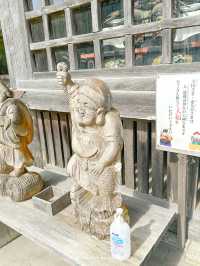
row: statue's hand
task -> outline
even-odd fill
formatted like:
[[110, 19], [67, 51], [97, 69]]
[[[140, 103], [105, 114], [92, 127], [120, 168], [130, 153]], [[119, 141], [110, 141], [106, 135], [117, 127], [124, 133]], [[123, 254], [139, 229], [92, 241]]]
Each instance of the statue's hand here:
[[90, 169], [89, 171], [91, 175], [100, 176], [104, 170], [105, 166], [103, 163], [98, 162], [96, 163], [91, 163], [90, 165]]
[[61, 62], [57, 64], [57, 73], [56, 75], [58, 84], [61, 86], [73, 85], [73, 82], [72, 82], [70, 73], [68, 71], [68, 66], [63, 62]]

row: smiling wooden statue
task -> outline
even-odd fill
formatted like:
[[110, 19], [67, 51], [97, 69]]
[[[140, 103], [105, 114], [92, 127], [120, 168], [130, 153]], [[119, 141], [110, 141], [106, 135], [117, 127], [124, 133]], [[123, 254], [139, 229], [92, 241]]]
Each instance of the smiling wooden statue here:
[[33, 157], [31, 152], [27, 146], [33, 141], [33, 124], [30, 112], [24, 103], [20, 99], [13, 98], [12, 91], [0, 82], [0, 195], [9, 195], [13, 200], [20, 201], [30, 198], [42, 189], [43, 185], [41, 177], [36, 173], [28, 172], [27, 167], [33, 165]]
[[112, 107], [110, 90], [103, 81], [95, 79], [88, 79], [82, 86], [73, 82], [65, 64], [59, 62], [58, 67], [57, 78], [59, 85], [63, 86], [70, 109], [72, 124], [72, 148], [74, 153], [68, 164], [67, 171], [74, 181], [71, 190], [71, 199], [74, 209], [83, 230], [91, 233], [101, 239], [103, 239], [109, 236], [109, 227], [113, 220], [113, 216], [117, 207], [121, 207], [122, 203], [121, 195], [117, 192], [118, 180], [118, 173], [121, 165], [120, 158], [121, 150], [123, 145], [122, 132], [122, 127], [119, 112]]

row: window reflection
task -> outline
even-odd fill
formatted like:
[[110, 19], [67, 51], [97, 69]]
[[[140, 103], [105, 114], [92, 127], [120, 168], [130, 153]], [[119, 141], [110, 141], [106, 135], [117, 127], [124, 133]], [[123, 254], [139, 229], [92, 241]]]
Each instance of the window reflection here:
[[180, 17], [185, 17], [199, 15], [200, 13], [200, 0], [175, 0], [175, 16]]
[[72, 10], [73, 17], [73, 21], [74, 33], [77, 34], [84, 34], [92, 32], [92, 22], [91, 9], [91, 5], [89, 4], [90, 5], [79, 6], [79, 7]]
[[34, 69], [35, 72], [41, 72], [48, 71], [48, 67], [47, 58], [46, 50], [40, 50], [32, 52], [33, 55]]
[[76, 45], [76, 49], [78, 65], [78, 69], [91, 69], [95, 68], [95, 56], [93, 44], [92, 42], [87, 42], [89, 43], [83, 43]]
[[41, 7], [41, 0], [26, 0], [26, 4], [27, 8], [28, 11], [40, 9]]
[[102, 40], [102, 51], [103, 63], [103, 67], [108, 68], [115, 68], [124, 67], [125, 65], [125, 39], [123, 38], [116, 38], [112, 39]]
[[66, 37], [67, 33], [66, 34], [66, 29], [65, 16], [64, 12], [59, 12], [49, 15], [49, 25], [50, 37], [51, 39], [55, 39], [59, 38]]
[[134, 8], [133, 12], [134, 20], [133, 18], [134, 24], [150, 23], [151, 22], [162, 20], [163, 8], [162, 0], [133, 0], [133, 8]]
[[174, 37], [173, 46], [173, 63], [185, 63], [200, 62], [200, 26], [195, 26], [197, 27], [191, 27], [180, 29], [178, 29], [174, 30], [173, 39]]
[[160, 32], [155, 32], [153, 33], [149, 33], [138, 35], [135, 38], [135, 57], [136, 65], [149, 65], [160, 64], [161, 62], [162, 48], [162, 39], [160, 35]]
[[70, 68], [69, 63], [69, 59], [68, 50], [67, 46], [62, 46], [64, 47], [58, 47], [52, 48], [52, 54], [54, 66], [54, 70], [56, 70], [56, 67], [59, 62], [65, 62], [68, 66], [68, 68]]
[[30, 26], [30, 30], [32, 42], [37, 42], [44, 41], [44, 34], [42, 18], [40, 16], [39, 18], [35, 18], [37, 19], [30, 20], [29, 24]]
[[101, 0], [101, 22], [102, 28], [112, 27], [122, 25], [124, 24], [124, 20], [123, 5], [123, 0]]

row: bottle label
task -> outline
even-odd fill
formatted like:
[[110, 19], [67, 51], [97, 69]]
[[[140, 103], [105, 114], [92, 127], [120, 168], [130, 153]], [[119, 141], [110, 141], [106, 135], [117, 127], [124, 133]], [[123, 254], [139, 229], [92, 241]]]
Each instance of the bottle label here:
[[124, 240], [120, 238], [118, 234], [112, 233], [112, 241], [116, 248], [117, 247], [123, 247], [124, 243]]

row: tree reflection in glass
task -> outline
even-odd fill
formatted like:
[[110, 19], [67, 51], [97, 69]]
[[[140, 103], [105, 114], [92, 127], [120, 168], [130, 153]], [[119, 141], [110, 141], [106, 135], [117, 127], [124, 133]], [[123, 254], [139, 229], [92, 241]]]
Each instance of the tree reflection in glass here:
[[114, 27], [116, 26], [123, 25], [124, 23], [124, 19], [123, 4], [123, 0], [100, 0], [101, 19], [101, 24], [102, 28]]
[[161, 20], [162, 19], [163, 9], [163, 5], [162, 0], [133, 0], [133, 18], [134, 24], [139, 24], [148, 23]]
[[161, 32], [152, 32], [154, 33], [149, 33], [137, 35], [135, 38], [135, 64], [138, 65], [150, 65], [159, 64], [161, 63], [162, 47], [162, 39], [160, 33]]
[[185, 17], [199, 15], [200, 13], [200, 0], [176, 0], [174, 1], [175, 9], [174, 7], [175, 16], [180, 17]]
[[196, 26], [194, 27], [190, 27], [178, 29], [174, 30], [173, 35], [173, 63], [185, 63], [200, 62], [200, 26]]

